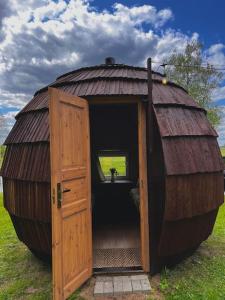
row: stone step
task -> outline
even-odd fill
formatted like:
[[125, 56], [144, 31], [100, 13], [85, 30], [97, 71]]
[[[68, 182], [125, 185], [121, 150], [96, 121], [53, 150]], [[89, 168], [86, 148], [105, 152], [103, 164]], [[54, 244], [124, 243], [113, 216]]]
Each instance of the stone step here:
[[145, 274], [138, 274], [140, 275], [122, 276], [97, 276], [96, 279], [94, 290], [94, 296], [109, 295], [116, 295], [126, 293], [147, 293], [151, 291], [151, 288], [149, 280], [147, 275]]

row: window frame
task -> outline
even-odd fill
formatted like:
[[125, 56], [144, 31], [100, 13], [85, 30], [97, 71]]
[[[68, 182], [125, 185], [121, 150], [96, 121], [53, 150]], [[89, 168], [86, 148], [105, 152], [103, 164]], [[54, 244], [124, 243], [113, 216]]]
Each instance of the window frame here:
[[[97, 153], [100, 162], [100, 156], [101, 157], [125, 157], [126, 159], [126, 174], [125, 176], [121, 176], [121, 175], [116, 176], [116, 180], [128, 180], [130, 176], [129, 171], [129, 153], [128, 151], [120, 150], [101, 150]], [[102, 171], [106, 179], [106, 181], [110, 181], [111, 177], [104, 174], [103, 169]], [[100, 165], [102, 169], [101, 163], [101, 161], [100, 164]]]

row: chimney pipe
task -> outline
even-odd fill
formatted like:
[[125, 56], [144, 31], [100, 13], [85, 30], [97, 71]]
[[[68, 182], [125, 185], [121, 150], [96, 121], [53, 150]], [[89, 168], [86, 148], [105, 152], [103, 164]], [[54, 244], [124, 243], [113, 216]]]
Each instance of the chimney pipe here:
[[111, 65], [115, 64], [115, 58], [111, 57], [106, 57], [105, 60], [105, 64], [107, 65]]

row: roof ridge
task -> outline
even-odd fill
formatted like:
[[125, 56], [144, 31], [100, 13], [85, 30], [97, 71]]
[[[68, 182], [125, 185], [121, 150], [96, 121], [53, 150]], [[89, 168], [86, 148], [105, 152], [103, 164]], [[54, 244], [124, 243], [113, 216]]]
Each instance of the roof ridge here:
[[[128, 81], [133, 81], [146, 82], [148, 81], [147, 77], [146, 79], [142, 78], [122, 77], [103, 77], [99, 76], [99, 77], [83, 79], [79, 80], [69, 81], [55, 82], [46, 86], [39, 90], [34, 93], [34, 97], [40, 93], [47, 91], [48, 87], [56, 87], [65, 86], [82, 83], [87, 82], [91, 82], [100, 80], [111, 81], [116, 80], [123, 81], [121, 80]], [[173, 82], [169, 81], [168, 80], [167, 85], [168, 85], [176, 87], [181, 89], [187, 93], [188, 94], [187, 90], [186, 90], [181, 86], [180, 86]], [[162, 84], [162, 81], [158, 79], [152, 79], [153, 82], [158, 84]]]
[[[147, 69], [146, 67], [132, 66], [124, 64], [114, 64], [110, 65], [100, 64], [101, 65], [90, 66], [78, 68], [78, 69], [70, 71], [59, 76], [55, 79], [57, 80], [64, 77], [69, 75], [72, 74], [82, 71], [89, 70], [108, 69], [118, 68], [125, 69], [131, 69], [135, 70], [146, 71], [147, 73]], [[152, 70], [152, 73], [155, 74], [159, 75], [160, 76], [164, 76], [159, 72], [157, 72]]]

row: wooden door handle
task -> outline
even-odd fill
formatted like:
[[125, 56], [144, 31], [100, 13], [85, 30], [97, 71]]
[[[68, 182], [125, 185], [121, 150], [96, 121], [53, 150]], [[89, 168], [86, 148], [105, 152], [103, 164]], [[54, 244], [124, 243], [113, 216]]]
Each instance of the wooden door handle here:
[[63, 193], [70, 192], [72, 190], [70, 189], [65, 189], [64, 188]]

